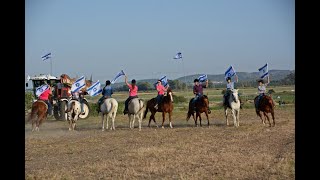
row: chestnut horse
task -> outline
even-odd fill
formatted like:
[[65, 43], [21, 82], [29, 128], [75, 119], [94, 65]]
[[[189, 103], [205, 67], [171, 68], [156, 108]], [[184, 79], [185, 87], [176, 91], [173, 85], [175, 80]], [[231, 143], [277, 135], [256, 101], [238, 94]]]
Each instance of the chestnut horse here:
[[[265, 125], [266, 118], [269, 122], [269, 126], [271, 127], [271, 123], [269, 118], [268, 113], [271, 113], [273, 121], [273, 126], [275, 126], [274, 108], [275, 105], [273, 100], [272, 100], [271, 96], [267, 95], [263, 95], [265, 96], [262, 96], [258, 105], [258, 109], [257, 107], [255, 107], [256, 111], [256, 113], [260, 118], [262, 121], [263, 125]], [[255, 105], [257, 100], [258, 100], [258, 97], [259, 96], [255, 97], [254, 101]], [[264, 121], [262, 118], [260, 111], [263, 112], [264, 116]]]
[[[193, 106], [193, 104], [192, 102], [194, 98], [191, 99], [189, 103], [189, 109], [188, 111], [186, 120], [188, 121], [192, 115], [193, 118], [195, 122], [195, 126], [198, 126], [197, 121], [197, 120], [199, 116], [200, 126], [202, 126], [201, 121], [202, 119], [200, 114], [204, 112], [207, 118], [208, 122], [208, 127], [209, 125], [209, 119], [208, 114], [212, 113], [211, 112], [209, 109], [209, 101], [207, 96], [205, 95], [204, 95], [198, 99], [195, 103]], [[194, 107], [195, 105], [196, 111], [196, 119], [194, 116]]]
[[32, 131], [37, 130], [35, 131], [39, 131], [39, 127], [42, 123], [47, 117], [47, 114], [48, 106], [45, 102], [41, 100], [38, 100], [32, 104], [31, 114], [30, 115], [28, 119], [28, 121], [32, 120]]
[[171, 88], [168, 88], [167, 91], [166, 96], [164, 96], [159, 104], [157, 111], [154, 107], [156, 103], [156, 98], [153, 98], [148, 101], [147, 102], [146, 111], [145, 111], [143, 119], [145, 119], [149, 109], [151, 113], [149, 120], [148, 127], [150, 127], [151, 118], [155, 123], [157, 127], [159, 127], [158, 126], [155, 120], [155, 116], [156, 112], [162, 112], [162, 116], [163, 120], [162, 124], [162, 128], [164, 128], [165, 114], [168, 113], [169, 115], [169, 120], [170, 128], [174, 128], [172, 126], [171, 118], [172, 116], [172, 112], [174, 108], [173, 105], [173, 97]]

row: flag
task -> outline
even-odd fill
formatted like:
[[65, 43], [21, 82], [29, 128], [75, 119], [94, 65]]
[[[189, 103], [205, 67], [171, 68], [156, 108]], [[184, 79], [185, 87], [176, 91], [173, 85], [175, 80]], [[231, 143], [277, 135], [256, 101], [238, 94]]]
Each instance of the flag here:
[[36, 88], [36, 94], [38, 97], [49, 88], [49, 85], [45, 84]]
[[225, 78], [230, 77], [231, 77], [236, 74], [235, 70], [234, 70], [233, 66], [230, 66], [225, 73]]
[[90, 86], [87, 90], [88, 94], [91, 96], [95, 96], [101, 93], [102, 91], [101, 86], [101, 82], [100, 84], [99, 79], [97, 82]]
[[72, 85], [71, 90], [72, 93], [76, 92], [83, 88], [85, 85], [85, 78], [86, 77], [82, 76], [80, 78], [75, 81]]
[[262, 78], [262, 79], [267, 76], [269, 75], [268, 69], [268, 65], [267, 62], [264, 66], [258, 69], [259, 71], [260, 78]]
[[48, 59], [51, 58], [51, 53], [49, 53], [41, 57], [43, 61]]
[[162, 84], [164, 87], [168, 85], [168, 81], [166, 76], [162, 76], [160, 79], [162, 83]]
[[114, 84], [115, 82], [120, 76], [125, 75], [124, 71], [122, 69], [111, 82], [111, 84]]
[[204, 82], [208, 79], [206, 74], [199, 76], [198, 78], [200, 82]]
[[182, 55], [181, 52], [178, 52], [173, 59], [182, 59]]

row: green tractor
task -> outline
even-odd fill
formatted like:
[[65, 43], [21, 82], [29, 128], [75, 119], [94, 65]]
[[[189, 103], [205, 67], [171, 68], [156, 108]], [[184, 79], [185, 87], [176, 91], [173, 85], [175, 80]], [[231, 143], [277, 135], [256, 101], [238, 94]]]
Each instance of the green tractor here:
[[[38, 97], [36, 95], [36, 88], [44, 84], [47, 84], [54, 88], [52, 90], [53, 98], [53, 105], [52, 103], [53, 109], [53, 113], [56, 120], [67, 120], [67, 114], [66, 112], [68, 103], [72, 98], [70, 85], [64, 84], [66, 83], [61, 83], [61, 80], [54, 76], [41, 74], [38, 76], [28, 77], [27, 81], [31, 81], [32, 81], [33, 88], [32, 89], [34, 97]], [[80, 119], [85, 119], [89, 117], [89, 110], [90, 112], [89, 104], [86, 98], [84, 96], [83, 101], [83, 109], [85, 113], [80, 115], [79, 116]], [[28, 82], [26, 82], [26, 87], [28, 87]]]

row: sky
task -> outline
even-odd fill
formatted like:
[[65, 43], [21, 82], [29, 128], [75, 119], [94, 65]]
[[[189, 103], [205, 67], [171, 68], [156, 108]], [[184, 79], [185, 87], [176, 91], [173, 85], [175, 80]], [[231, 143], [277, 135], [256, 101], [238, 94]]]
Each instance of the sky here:
[[[25, 75], [51, 74], [58, 77], [62, 74], [67, 74], [71, 77], [77, 77], [84, 76], [88, 78], [92, 75], [93, 81], [105, 82], [114, 78], [119, 71], [123, 70], [130, 79], [157, 79], [164, 75], [169, 79], [175, 79], [185, 75], [200, 74], [223, 74], [231, 64], [237, 72], [256, 72], [267, 62], [270, 69], [287, 70], [295, 70], [295, 0], [160, 0], [43, 0], [25, 0]], [[181, 52], [183, 58], [179, 60], [173, 59], [177, 52]], [[50, 52], [52, 57], [44, 61], [40, 58]], [[118, 82], [123, 82], [125, 78], [120, 78]]]

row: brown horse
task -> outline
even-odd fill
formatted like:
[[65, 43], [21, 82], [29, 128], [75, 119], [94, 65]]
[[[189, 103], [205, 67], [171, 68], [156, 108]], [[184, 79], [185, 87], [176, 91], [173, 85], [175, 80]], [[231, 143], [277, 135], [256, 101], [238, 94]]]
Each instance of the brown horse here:
[[[204, 112], [207, 118], [208, 122], [208, 127], [209, 125], [209, 119], [208, 114], [212, 113], [211, 112], [209, 109], [209, 101], [207, 96], [205, 95], [204, 95], [196, 101], [194, 105], [193, 106], [192, 102], [194, 98], [191, 99], [189, 103], [189, 109], [188, 111], [186, 120], [188, 121], [192, 115], [193, 118], [195, 122], [195, 126], [198, 126], [197, 121], [197, 120], [199, 116], [200, 126], [202, 126], [201, 121], [202, 119], [200, 114]], [[194, 116], [194, 107], [195, 105], [196, 115], [196, 119]]]
[[[274, 108], [275, 105], [273, 100], [272, 100], [271, 96], [267, 95], [263, 95], [265, 96], [262, 96], [258, 105], [258, 109], [256, 106], [256, 113], [260, 118], [262, 121], [263, 125], [265, 125], [266, 118], [269, 122], [269, 126], [271, 127], [271, 123], [269, 118], [268, 113], [271, 113], [273, 121], [273, 126], [275, 126]], [[264, 121], [262, 118], [260, 111], [262, 111], [264, 115]], [[258, 95], [257, 97], [255, 97], [254, 102], [256, 105], [256, 103], [258, 99]]]
[[146, 111], [145, 111], [143, 119], [145, 119], [149, 109], [151, 113], [149, 120], [148, 127], [150, 127], [150, 124], [152, 118], [156, 125], [158, 128], [158, 126], [155, 120], [155, 116], [156, 112], [162, 112], [162, 116], [163, 120], [162, 124], [162, 128], [164, 128], [165, 114], [168, 113], [169, 115], [170, 128], [173, 128], [171, 120], [173, 108], [173, 99], [172, 92], [171, 88], [168, 88], [167, 91], [167, 95], [162, 98], [161, 102], [160, 102], [157, 111], [154, 107], [156, 103], [156, 98], [153, 98], [148, 101], [147, 100], [147, 104]]
[[42, 123], [47, 117], [47, 114], [48, 106], [45, 102], [41, 100], [38, 100], [32, 104], [32, 106], [31, 113], [29, 117], [28, 122], [31, 120], [32, 122], [32, 131], [37, 130], [35, 131], [39, 131], [39, 127]]

